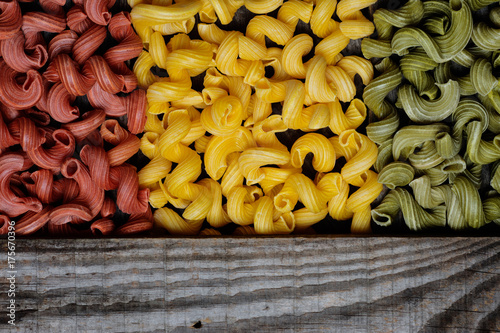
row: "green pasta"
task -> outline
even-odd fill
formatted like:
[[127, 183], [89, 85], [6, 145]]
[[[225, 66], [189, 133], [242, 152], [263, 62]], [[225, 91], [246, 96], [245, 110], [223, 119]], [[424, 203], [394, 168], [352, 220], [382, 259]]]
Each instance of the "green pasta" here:
[[493, 222], [499, 225], [500, 225], [500, 197], [498, 196], [496, 197], [489, 198], [484, 201], [483, 207], [485, 215], [486, 221], [489, 222]]
[[[500, 66], [500, 5], [489, 11], [489, 21], [473, 23], [472, 12], [493, 3], [487, 0], [427, 1], [409, 1], [398, 10], [378, 9], [373, 16], [379, 39], [366, 39], [362, 41], [362, 51], [371, 57], [385, 57], [375, 68], [382, 74], [366, 87], [364, 95], [366, 104], [377, 119], [367, 127], [367, 135], [377, 143], [379, 155], [374, 166], [379, 173], [378, 181], [389, 189], [379, 206], [373, 209], [371, 214], [375, 223], [384, 226], [392, 225], [401, 216], [410, 230], [446, 225], [452, 229], [477, 228], [491, 222], [500, 224], [500, 86], [493, 69]], [[390, 102], [388, 96], [394, 88], [397, 93], [396, 102]], [[491, 165], [489, 180], [485, 181], [487, 165]], [[400, 57], [398, 66], [394, 53]], [[399, 129], [400, 122], [406, 125]], [[399, 112], [405, 113], [399, 119]], [[410, 7], [415, 13], [412, 17]]]
[[473, 11], [476, 11], [491, 4], [495, 2], [497, 2], [497, 0], [467, 0], [468, 3]]
[[447, 125], [438, 123], [439, 124], [421, 125], [412, 125], [404, 127], [395, 134], [393, 141], [393, 155], [396, 160], [401, 159], [406, 160], [410, 155], [414, 153], [416, 148], [427, 141], [434, 141], [438, 134], [444, 132], [449, 132], [450, 129]]
[[443, 205], [438, 206], [428, 210], [425, 210], [419, 205], [408, 191], [402, 188], [397, 188], [390, 191], [384, 198], [381, 204], [376, 208], [371, 211], [372, 218], [376, 224], [384, 226], [390, 226], [397, 217], [397, 215], [401, 210], [406, 224], [411, 230], [420, 230], [428, 227], [445, 226], [446, 224], [446, 207]]
[[361, 44], [361, 49], [363, 54], [365, 58], [369, 59], [376, 58], [383, 58], [388, 57], [392, 55], [392, 51], [391, 42], [388, 40], [380, 40], [365, 38]]
[[400, 8], [396, 10], [380, 9], [376, 11], [373, 16], [373, 20], [378, 34], [378, 39], [390, 39], [393, 35], [393, 27], [401, 28], [418, 23], [422, 18], [424, 14], [424, 6], [420, 0], [410, 0]]
[[402, 80], [402, 76], [399, 67], [392, 62], [389, 58], [386, 58], [375, 68], [383, 74], [370, 82], [365, 88], [363, 95], [364, 102], [372, 111], [378, 119], [378, 121], [367, 126], [367, 134], [370, 139], [376, 143], [381, 143], [390, 138], [399, 126], [399, 117], [396, 110], [392, 104], [385, 99], [388, 93], [398, 86]]
[[393, 189], [399, 186], [404, 186], [409, 184], [413, 180], [414, 176], [414, 171], [413, 167], [405, 163], [401, 162], [394, 162], [385, 166], [379, 173], [378, 178], [378, 182], [383, 184], [389, 188], [389, 189]]
[[416, 27], [406, 27], [399, 30], [395, 33], [391, 43], [393, 52], [401, 56], [408, 53], [408, 49], [414, 47], [419, 46], [423, 47], [427, 54], [435, 61], [439, 63], [447, 61], [452, 59], [465, 48], [471, 37], [473, 25], [472, 22], [472, 15], [469, 6], [459, 0], [451, 0], [449, 7], [443, 6], [441, 2], [431, 1], [424, 4], [436, 3], [436, 6], [429, 10], [435, 15], [442, 15], [451, 16], [451, 22], [450, 27], [446, 33], [441, 36], [433, 37], [421, 29]]
[[441, 92], [440, 97], [434, 100], [429, 100], [420, 96], [412, 85], [403, 85], [398, 92], [398, 96], [403, 108], [410, 119], [417, 123], [429, 123], [443, 120], [452, 114], [452, 113], [456, 108], [460, 100], [460, 90], [459, 85], [456, 81], [450, 80], [445, 84], [435, 83]]
[[480, 23], [475, 24], [472, 32], [472, 41], [480, 48], [484, 50], [491, 51], [497, 51], [500, 47], [500, 29], [492, 27], [483, 22], [478, 22]]
[[479, 58], [481, 59], [476, 60], [470, 70], [470, 79], [472, 84], [480, 95], [484, 96], [488, 94], [496, 87], [498, 83], [498, 79], [495, 78], [492, 73], [492, 66], [490, 62], [483, 58]]

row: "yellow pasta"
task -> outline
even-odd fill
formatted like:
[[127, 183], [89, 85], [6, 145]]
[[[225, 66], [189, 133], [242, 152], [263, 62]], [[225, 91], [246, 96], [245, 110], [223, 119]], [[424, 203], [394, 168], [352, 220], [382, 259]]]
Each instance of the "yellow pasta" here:
[[255, 148], [250, 148], [242, 152], [241, 156], [239, 158], [240, 171], [246, 179], [247, 185], [253, 185], [260, 182], [265, 177], [265, 173], [260, 168], [263, 166], [272, 164], [277, 165], [284, 165], [290, 162], [290, 152], [278, 149], [262, 147], [257, 147]]
[[256, 211], [254, 219], [254, 225], [255, 231], [259, 234], [287, 234], [293, 231], [295, 227], [295, 221], [292, 213], [285, 213], [280, 216], [276, 219], [274, 219], [273, 202], [271, 198], [267, 197], [262, 197], [259, 201]]
[[244, 0], [244, 6], [250, 11], [256, 14], [265, 14], [273, 11], [278, 8], [283, 4], [283, 0]]
[[283, 50], [282, 58], [282, 62], [284, 70], [290, 75], [296, 78], [305, 79], [307, 71], [306, 66], [301, 59], [306, 55], [312, 50], [313, 46], [313, 40], [309, 35], [305, 34], [300, 34], [290, 39], [286, 44]]
[[133, 7], [131, 13], [131, 17], [133, 24], [141, 24], [154, 25], [175, 22], [187, 20], [195, 15], [201, 9], [202, 3], [196, 0], [186, 1], [167, 6], [165, 6], [146, 4], [138, 4]]
[[292, 166], [297, 168], [301, 167], [307, 154], [312, 153], [314, 155], [312, 163], [315, 170], [319, 172], [328, 172], [334, 169], [336, 157], [334, 147], [326, 137], [320, 134], [314, 133], [308, 133], [297, 140], [293, 145], [291, 149], [291, 162]]
[[367, 113], [367, 109], [365, 104], [361, 100], [357, 99], [353, 99], [350, 104], [345, 113], [343, 112], [341, 104], [337, 101], [328, 104], [330, 121], [329, 126], [333, 133], [338, 135], [343, 132], [350, 129], [355, 129], [362, 124], [366, 117]]
[[243, 5], [243, 1], [235, 1], [215, 0], [209, 0], [215, 12], [221, 23], [225, 25], [231, 22], [235, 12], [237, 11], [237, 9]]
[[234, 152], [241, 152], [256, 145], [255, 141], [251, 132], [243, 127], [240, 127], [230, 135], [222, 136], [213, 136], [207, 146], [204, 157], [206, 173], [213, 179], [217, 180], [221, 178], [225, 171], [228, 165], [226, 161], [228, 155]]
[[174, 235], [190, 235], [197, 234], [201, 227], [204, 220], [193, 221], [184, 219], [171, 209], [164, 207], [157, 209], [154, 213], [154, 219], [156, 224], [161, 226], [168, 230], [168, 232]]
[[328, 82], [326, 77], [327, 61], [323, 56], [317, 55], [312, 60], [308, 67], [306, 77], [305, 83], [306, 95], [310, 102], [306, 104], [311, 104], [315, 102], [324, 103], [334, 102], [337, 97], [337, 89], [334, 83]]
[[337, 0], [316, 0], [316, 5], [314, 9], [311, 17], [310, 24], [312, 30], [315, 35], [321, 38], [325, 38], [335, 31], [338, 27], [339, 23], [332, 19], [334, 13], [337, 5]]
[[274, 205], [277, 210], [283, 213], [292, 211], [299, 200], [303, 203], [305, 207], [315, 214], [327, 208], [327, 203], [335, 193], [335, 190], [331, 183], [335, 175], [332, 173], [326, 174], [316, 184], [304, 175], [297, 173], [289, 176], [280, 192], [274, 197]]
[[[376, 174], [369, 170], [377, 157], [377, 148], [367, 137], [355, 131], [366, 118], [367, 108], [362, 101], [356, 98], [355, 76], [359, 75], [365, 85], [372, 80], [374, 73], [370, 62], [357, 56], [344, 56], [340, 53], [351, 39], [360, 38], [373, 31], [373, 25], [359, 12], [374, 0], [309, 1], [289, 0], [207, 0], [190, 1], [152, 0], [130, 0], [133, 24], [145, 48], [133, 67], [140, 87], [147, 89], [148, 109], [145, 131], [141, 140], [141, 151], [150, 161], [139, 173], [139, 185], [150, 190], [150, 203], [156, 210], [154, 216], [156, 223], [176, 235], [220, 235], [218, 229], [231, 222], [240, 226], [234, 232], [241, 235], [303, 232], [329, 215], [337, 220], [352, 219], [352, 232], [367, 232], [370, 228], [370, 204], [382, 190]], [[236, 11], [244, 5], [255, 14], [266, 14], [279, 8], [277, 16], [257, 15], [250, 20], [245, 32], [227, 31], [214, 24], [218, 20], [223, 26], [231, 22]], [[312, 31], [322, 40], [315, 46], [311, 36], [305, 34], [293, 35], [299, 21], [310, 24]], [[314, 181], [303, 174], [302, 166], [311, 152]], [[306, 132], [290, 143], [286, 132], [291, 129]], [[194, 90], [192, 78], [203, 74], [203, 88]], [[339, 156], [347, 160], [340, 172], [332, 172]], [[191, 39], [187, 34], [195, 28], [196, 16], [200, 22], [196, 27], [201, 40]], [[314, 131], [328, 127], [336, 136], [329, 138]], [[156, 67], [167, 71], [167, 77], [158, 77], [151, 71]], [[266, 37], [279, 46], [268, 47]], [[336, 10], [341, 23], [331, 19]], [[204, 220], [211, 226], [200, 231]], [[350, 103], [344, 113], [341, 102]], [[310, 57], [314, 47], [313, 57], [305, 62], [303, 57]], [[164, 37], [172, 35], [167, 44]], [[299, 201], [304, 207], [296, 207]]]
[[204, 129], [205, 130], [214, 135], [222, 135], [231, 134], [239, 128], [243, 119], [243, 111], [241, 103], [237, 97], [231, 96], [227, 96], [216, 99], [213, 105], [206, 107], [201, 114], [201, 123]]
[[352, 156], [346, 156], [347, 163], [342, 168], [341, 172], [342, 176], [348, 183], [360, 187], [364, 182], [361, 177], [375, 162], [377, 158], [378, 149], [375, 143], [374, 143], [365, 136], [353, 130], [346, 130], [339, 135], [338, 139], [341, 146], [352, 148], [356, 153]]

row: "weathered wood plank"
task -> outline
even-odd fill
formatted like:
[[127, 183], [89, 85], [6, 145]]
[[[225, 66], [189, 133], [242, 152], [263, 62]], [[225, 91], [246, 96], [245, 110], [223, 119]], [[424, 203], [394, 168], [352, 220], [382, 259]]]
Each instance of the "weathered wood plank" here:
[[[473, 331], [500, 332], [500, 238], [339, 238], [316, 237], [310, 238], [107, 239], [91, 240], [17, 240], [16, 325], [14, 332], [193, 332], [192, 326], [199, 321], [199, 331], [208, 332], [316, 332], [320, 330], [335, 332], [468, 332]], [[2, 313], [0, 317], [0, 331], [10, 331], [5, 311], [7, 280], [1, 279]], [[6, 271], [6, 242], [3, 242], [2, 271]]]

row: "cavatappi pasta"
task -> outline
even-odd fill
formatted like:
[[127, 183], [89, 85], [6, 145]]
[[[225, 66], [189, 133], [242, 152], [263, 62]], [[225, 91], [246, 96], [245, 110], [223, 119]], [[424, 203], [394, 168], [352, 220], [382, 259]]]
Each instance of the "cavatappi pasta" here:
[[[358, 75], [366, 86], [372, 79], [374, 72], [371, 62], [358, 56], [344, 56], [341, 52], [350, 40], [368, 36], [374, 31], [374, 25], [360, 12], [375, 1], [297, 1], [185, 1], [156, 3], [130, 0], [132, 22], [143, 42], [144, 49], [133, 67], [140, 87], [147, 88], [148, 108], [145, 132], [141, 140], [141, 151], [151, 160], [139, 173], [140, 188], [151, 190], [150, 204], [157, 209], [154, 213], [156, 224], [165, 228], [172, 234], [188, 234], [217, 235], [218, 229], [230, 223], [237, 224], [235, 234], [279, 234], [304, 231], [329, 215], [336, 220], [352, 220], [351, 232], [370, 232], [370, 204], [380, 194], [382, 187], [371, 167], [377, 160], [377, 146], [366, 136], [355, 131], [366, 119], [367, 109], [363, 101], [357, 98], [355, 80]], [[227, 31], [222, 27], [230, 22], [241, 5], [256, 15], [250, 19], [244, 31]], [[310, 34], [293, 34], [300, 23], [307, 24], [320, 41], [315, 44]], [[280, 136], [291, 130], [306, 132], [293, 142], [280, 140]], [[201, 74], [204, 86], [196, 90], [193, 78]], [[153, 74], [154, 66], [167, 71], [166, 77]], [[192, 29], [196, 29], [200, 39], [188, 37]], [[314, 169], [313, 175], [305, 176], [303, 168]], [[340, 22], [330, 19], [336, 10]], [[346, 162], [335, 166], [340, 158]], [[274, 17], [266, 14], [276, 10]]]
[[[492, 221], [498, 223], [500, 197], [497, 167], [500, 160], [500, 128], [498, 124], [500, 112], [498, 79], [495, 75], [500, 47], [498, 40], [500, 24], [498, 17], [500, 8], [491, 1], [458, 0], [442, 1], [411, 0], [396, 10], [380, 9], [373, 14], [378, 38], [365, 38], [361, 45], [364, 56], [368, 58], [382, 58], [375, 67], [381, 74], [368, 84], [363, 95], [365, 102], [376, 118], [367, 128], [367, 134], [378, 146], [378, 158], [374, 165], [379, 174], [378, 180], [390, 190], [378, 207], [370, 213], [375, 223], [384, 226], [394, 223], [401, 211], [406, 224], [412, 231], [435, 226], [448, 226], [453, 229], [478, 228]], [[481, 15], [474, 12], [488, 6], [489, 19], [477, 19]], [[397, 99], [391, 102], [387, 97], [392, 90], [397, 90]]]

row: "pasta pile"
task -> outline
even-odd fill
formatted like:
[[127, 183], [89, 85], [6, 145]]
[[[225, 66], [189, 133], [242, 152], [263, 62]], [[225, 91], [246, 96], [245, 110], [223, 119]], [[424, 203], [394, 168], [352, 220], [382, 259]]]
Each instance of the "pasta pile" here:
[[[377, 159], [377, 146], [366, 136], [356, 131], [366, 117], [366, 105], [356, 97], [355, 76], [359, 75], [366, 86], [373, 78], [373, 68], [370, 62], [358, 56], [344, 56], [340, 53], [351, 40], [367, 36], [375, 30], [373, 24], [363, 16], [360, 10], [376, 2], [372, 0], [311, 1], [253, 0], [224, 1], [220, 0], [186, 1], [158, 1], [130, 0], [132, 22], [146, 50], [141, 53], [134, 66], [140, 88], [147, 89], [148, 109], [144, 135], [141, 139], [141, 151], [151, 160], [139, 173], [140, 187], [151, 191], [149, 201], [154, 209], [154, 221], [174, 235], [197, 235], [206, 221], [211, 228], [200, 231], [202, 235], [221, 234], [217, 229], [233, 222], [238, 225], [236, 234], [282, 234], [305, 230], [330, 214], [336, 220], [352, 220], [352, 232], [366, 232], [370, 230], [370, 204], [382, 190], [375, 173], [369, 169]], [[245, 32], [223, 30], [215, 23], [218, 19], [223, 26], [230, 23], [236, 11], [243, 5], [256, 15], [249, 22]], [[314, 47], [313, 38], [306, 34], [293, 35], [299, 21], [310, 25], [312, 32], [322, 40]], [[290, 129], [307, 133], [293, 142], [284, 144], [276, 136]], [[309, 153], [313, 154], [312, 165], [316, 173], [313, 181], [301, 172]], [[203, 88], [195, 91], [192, 78], [200, 75], [203, 79]], [[201, 39], [191, 39], [187, 34], [194, 29], [197, 18], [201, 22], [195, 27]], [[339, 157], [346, 160], [339, 172], [332, 172]], [[335, 135], [330, 138], [317, 132], [322, 129], [330, 129]], [[165, 70], [168, 77], [154, 75], [153, 68]], [[307, 62], [302, 61], [314, 48], [314, 56]], [[335, 11], [341, 22], [331, 19]], [[344, 114], [341, 102], [349, 104]], [[265, 15], [276, 10], [276, 17]]]
[[[489, 20], [475, 19], [478, 10], [495, 2], [487, 0], [470, 0], [430, 1], [410, 0], [398, 10], [378, 9], [373, 16], [379, 39], [366, 38], [362, 42], [362, 51], [366, 58], [384, 58], [375, 68], [382, 74], [366, 86], [363, 96], [366, 104], [377, 119], [367, 127], [367, 136], [378, 144], [379, 155], [374, 167], [379, 173], [378, 180], [391, 190], [371, 214], [377, 224], [387, 226], [394, 222], [401, 211], [408, 228], [415, 230], [436, 226], [448, 226], [453, 229], [478, 228], [492, 221], [500, 224], [500, 113], [500, 90], [495, 72], [499, 64], [500, 36], [500, 6], [489, 7]], [[397, 88], [397, 102], [391, 103], [387, 94]]]
[[[131, 70], [127, 68], [126, 62], [139, 55], [142, 49], [142, 42], [132, 29], [129, 13], [122, 12], [112, 15], [109, 11], [115, 1], [77, 0], [66, 13], [63, 8], [67, 1], [43, 0], [38, 3], [44, 11], [28, 11], [31, 7], [17, 1], [0, 2], [0, 77], [0, 234], [6, 234], [9, 220], [16, 219], [15, 231], [20, 236], [40, 231], [52, 234], [85, 235], [90, 233], [107, 235], [113, 233], [119, 235], [141, 232], [152, 228], [152, 213], [148, 204], [149, 189], [139, 189], [136, 168], [125, 162], [139, 150], [140, 140], [135, 134], [142, 133], [146, 119], [146, 91], [136, 90], [137, 79]], [[128, 221], [120, 226], [112, 220], [118, 209], [129, 215]], [[115, 44], [103, 53], [96, 54], [102, 44], [111, 42]], [[128, 130], [119, 123], [125, 116]], [[108, 33], [113, 40], [106, 41]]]

